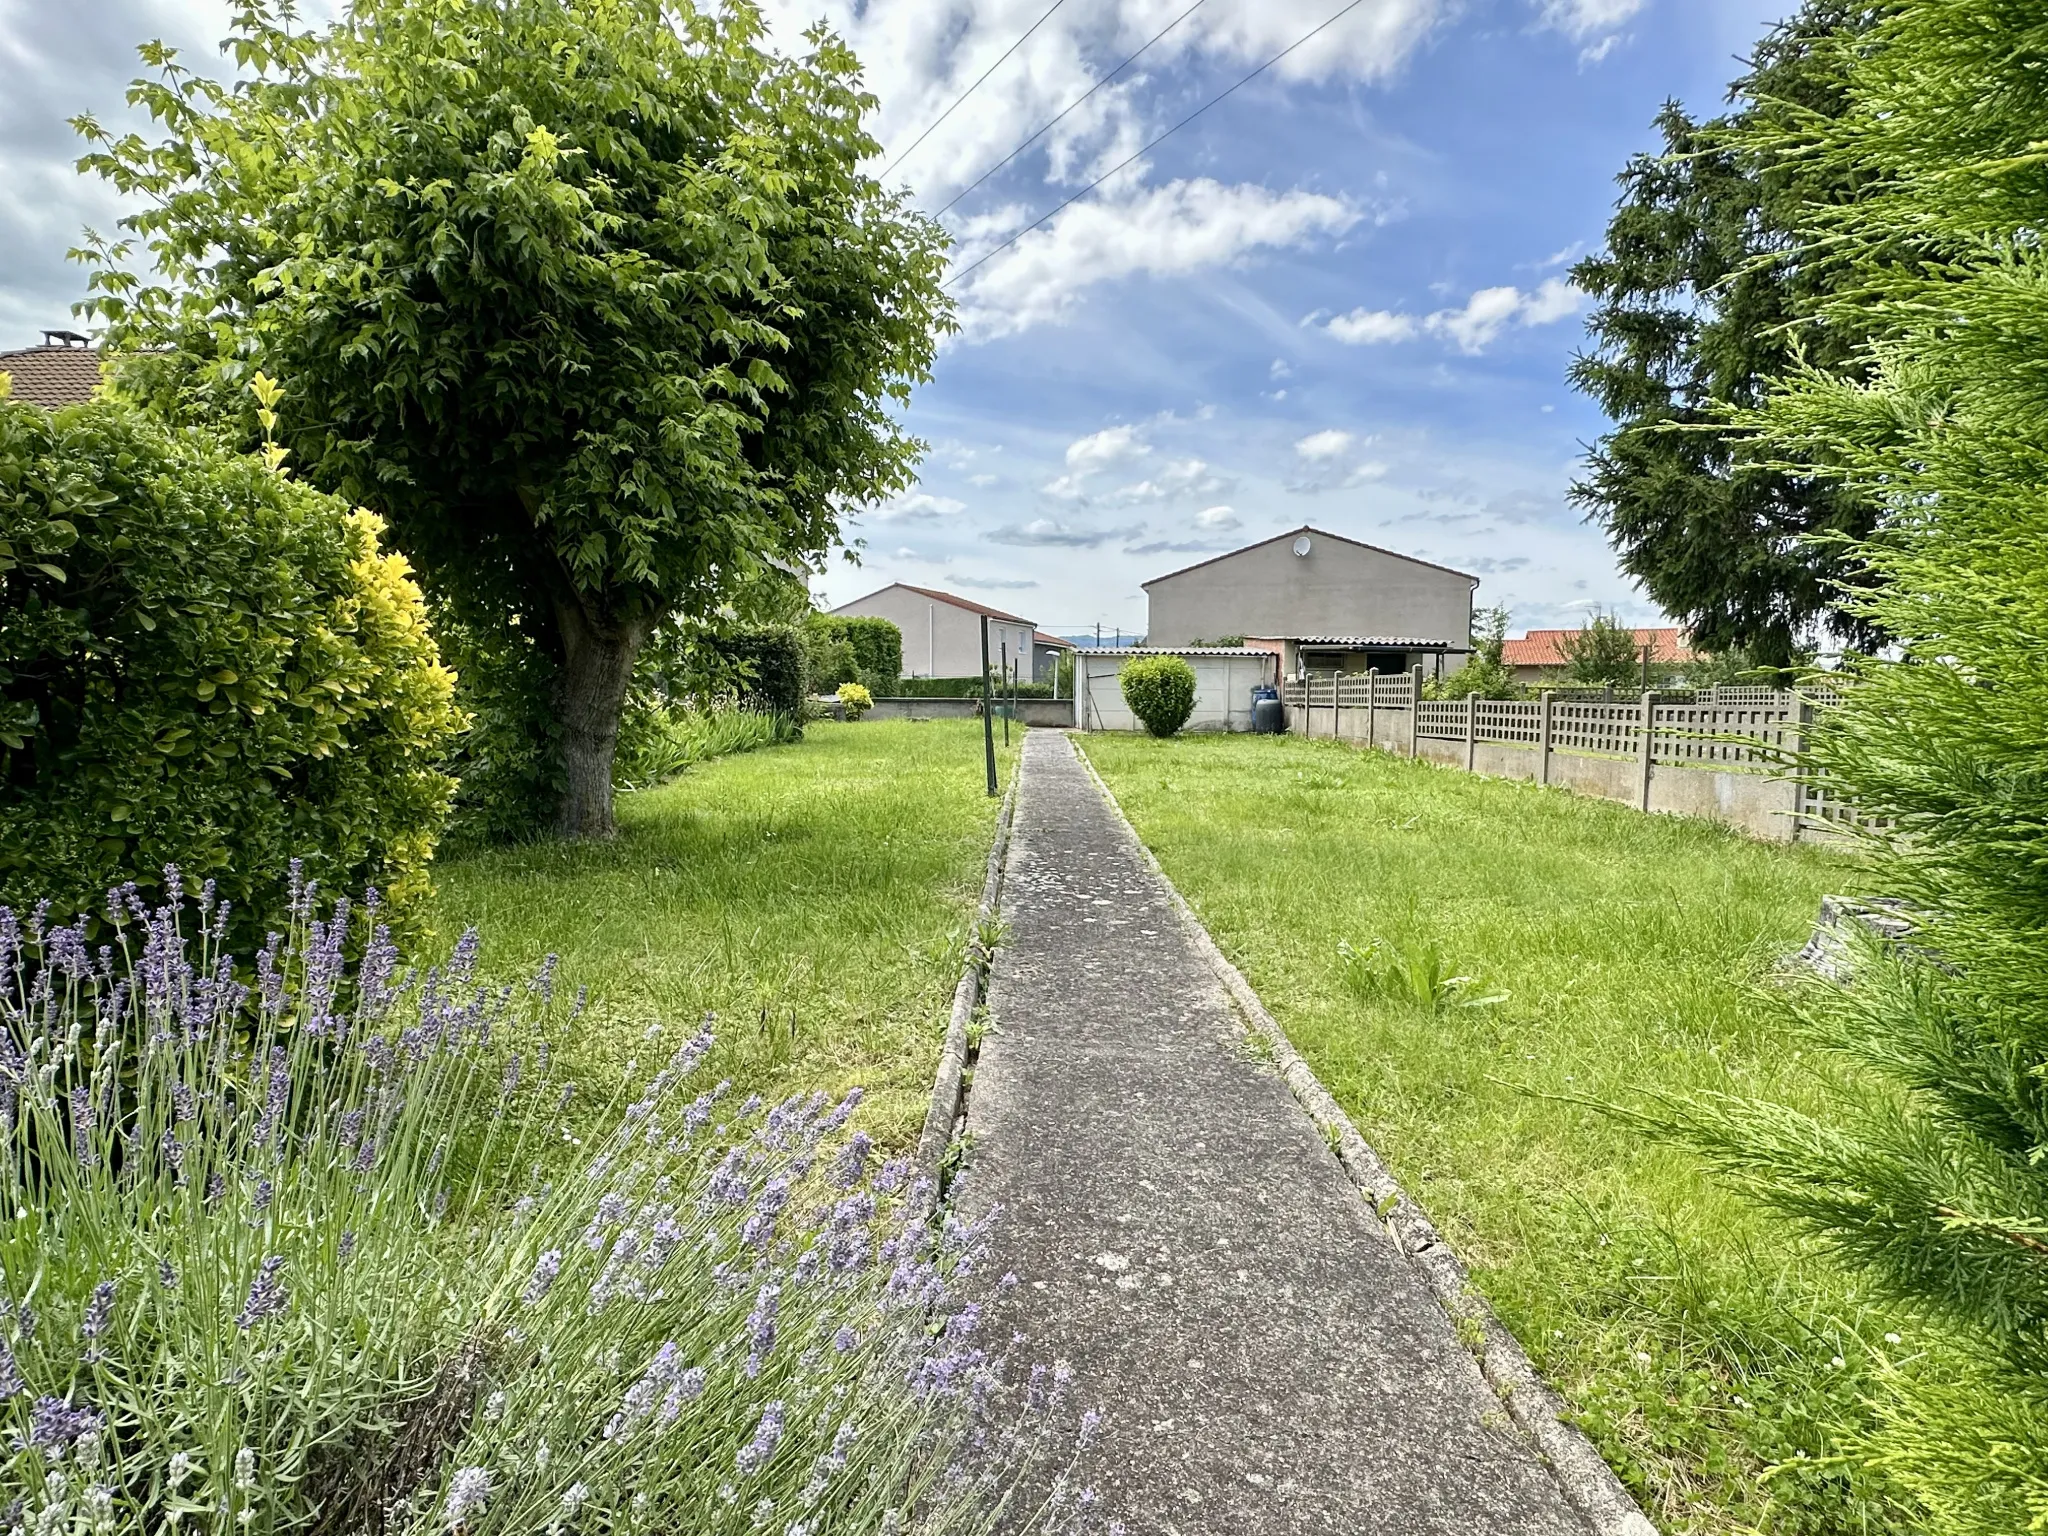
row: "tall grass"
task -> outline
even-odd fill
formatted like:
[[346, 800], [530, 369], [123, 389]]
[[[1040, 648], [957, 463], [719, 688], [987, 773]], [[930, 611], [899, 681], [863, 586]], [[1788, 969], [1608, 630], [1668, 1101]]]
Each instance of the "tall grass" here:
[[695, 1080], [713, 1037], [646, 1030], [597, 1138], [552, 1158], [569, 1092], [550, 962], [521, 987], [480, 983], [474, 935], [424, 975], [399, 970], [387, 934], [375, 928], [359, 971], [344, 965], [345, 908], [325, 922], [294, 879], [295, 930], [242, 970], [218, 948], [223, 914], [206, 893], [195, 912], [114, 895], [111, 946], [0, 913], [0, 1275], [0, 1478], [16, 1497], [0, 1522], [13, 1531], [428, 1532], [538, 1536], [570, 1530], [843, 1533], [1083, 1529], [1077, 1503], [1017, 1508], [1010, 1490], [1071, 1460], [1074, 1441], [1051, 1426], [1064, 1378], [1006, 1393], [1007, 1347], [984, 1348], [956, 1287], [982, 1260], [986, 1231], [950, 1225], [935, 1242], [902, 1162], [875, 1167], [871, 1140], [850, 1124], [860, 1096], [795, 1095], [772, 1108]]
[[1247, 736], [1161, 742], [1094, 735], [1084, 745], [1164, 865], [1328, 1086], [1473, 1268], [1473, 1276], [1664, 1530], [1673, 1533], [1861, 1533], [1911, 1530], [1877, 1474], [1833, 1459], [1864, 1421], [1858, 1397], [1878, 1382], [1887, 1337], [1914, 1333], [1825, 1256], [1725, 1189], [1696, 1154], [1647, 1140], [1589, 1105], [1642, 1104], [1660, 1093], [1740, 1090], [1830, 1114], [1846, 1084], [1810, 1075], [1778, 1011], [1757, 1006], [1780, 958], [1803, 942], [1823, 891], [1860, 889], [1856, 867], [1810, 848], [1761, 845], [1716, 827], [1324, 743]]
[[733, 698], [719, 698], [703, 706], [657, 710], [638, 721], [630, 739], [622, 741], [614, 768], [614, 787], [623, 791], [651, 788], [667, 782], [699, 763], [797, 739], [802, 735], [798, 722], [786, 714], [744, 708]]
[[517, 975], [558, 952], [564, 988], [588, 988], [591, 1025], [575, 1047], [585, 1076], [614, 1072], [637, 1051], [638, 1030], [649, 1020], [718, 1015], [719, 1040], [708, 1068], [748, 1092], [867, 1089], [866, 1124], [884, 1145], [906, 1145], [921, 1123], [997, 811], [984, 789], [978, 721], [813, 723], [800, 743], [705, 762], [671, 783], [621, 798], [618, 839], [605, 845], [535, 843], [438, 862], [436, 921], [447, 942], [472, 923], [491, 935], [492, 964]]

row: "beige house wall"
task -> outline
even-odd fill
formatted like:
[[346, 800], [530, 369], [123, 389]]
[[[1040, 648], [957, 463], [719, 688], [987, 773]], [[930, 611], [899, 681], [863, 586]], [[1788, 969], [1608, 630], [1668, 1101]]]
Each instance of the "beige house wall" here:
[[[981, 670], [981, 615], [975, 611], [897, 584], [832, 610], [835, 615], [880, 617], [895, 623], [902, 632], [903, 675], [907, 677], [977, 677]], [[1033, 623], [993, 618], [989, 622], [989, 665], [1000, 666], [1001, 648], [1006, 641], [1012, 665], [1022, 663], [1022, 677], [1031, 677]]]
[[1228, 636], [1392, 636], [1443, 641], [1462, 648], [1470, 635], [1474, 585], [1473, 578], [1313, 531], [1307, 556], [1294, 555], [1291, 537], [1283, 537], [1148, 583], [1148, 647], [1174, 648]]

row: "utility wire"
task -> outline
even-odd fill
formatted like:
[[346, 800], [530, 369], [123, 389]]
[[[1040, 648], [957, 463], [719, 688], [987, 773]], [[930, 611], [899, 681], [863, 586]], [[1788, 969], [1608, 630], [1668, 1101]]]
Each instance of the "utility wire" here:
[[1106, 86], [1203, 5], [1207, 0], [1195, 0], [1192, 4], [1054, 117], [973, 182], [959, 192], [945, 205], [936, 211], [935, 217], [941, 217], [980, 186], [1007, 166], [1065, 118]]
[[886, 164], [877, 179], [883, 179], [922, 144], [999, 67], [1064, 4], [1066, 0], [1054, 0], [1048, 9], [993, 63], [971, 84], [908, 146]]
[[1363, 4], [1365, 0], [1350, 0], [1338, 12], [1220, 92], [1103, 174], [1032, 223], [1018, 230], [974, 262], [945, 279], [941, 287], [950, 287], [1090, 193], [1155, 148], [1166, 139], [1208, 111]]

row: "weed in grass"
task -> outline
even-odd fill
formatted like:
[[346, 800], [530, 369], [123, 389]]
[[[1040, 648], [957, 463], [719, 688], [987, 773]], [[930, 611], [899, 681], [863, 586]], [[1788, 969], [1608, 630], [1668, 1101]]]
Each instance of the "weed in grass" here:
[[1483, 1008], [1508, 1001], [1507, 993], [1487, 993], [1476, 977], [1456, 975], [1433, 939], [1413, 936], [1399, 945], [1373, 939], [1360, 948], [1343, 939], [1337, 946], [1343, 984], [1360, 1001], [1401, 1001], [1431, 1013], [1447, 1007]]
[[[1869, 1419], [1874, 1350], [1899, 1321], [1817, 1250], [1729, 1192], [1696, 1158], [1584, 1107], [1587, 1101], [1639, 1105], [1649, 1092], [1743, 1091], [1827, 1114], [1844, 1085], [1816, 1077], [1752, 990], [1808, 935], [1822, 892], [1858, 888], [1856, 868], [1820, 850], [1756, 844], [1722, 828], [1331, 744], [1244, 737], [1088, 737], [1083, 745], [1153, 851], [1342, 1106], [1471, 1267], [1473, 1278], [1668, 1536], [1884, 1536], [1914, 1530], [1877, 1473], [1837, 1459]], [[1507, 994], [1484, 1008], [1441, 1007], [1443, 979], [1486, 977], [1476, 995]], [[1340, 943], [1376, 934], [1401, 962], [1353, 960]]]

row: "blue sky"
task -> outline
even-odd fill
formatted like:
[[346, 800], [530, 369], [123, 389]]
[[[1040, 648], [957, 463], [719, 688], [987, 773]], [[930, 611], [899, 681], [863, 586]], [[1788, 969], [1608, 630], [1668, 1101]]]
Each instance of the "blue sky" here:
[[[1563, 381], [1584, 303], [1562, 279], [1571, 257], [1599, 241], [1623, 159], [1651, 143], [1650, 120], [1666, 96], [1711, 110], [1748, 48], [1790, 0], [1362, 0], [1345, 18], [1092, 194], [956, 283], [963, 323], [907, 417], [932, 447], [918, 489], [857, 522], [861, 564], [836, 560], [816, 590], [834, 603], [894, 580], [953, 589], [1063, 631], [1144, 625], [1144, 579], [1305, 522], [1474, 572], [1520, 627], [1573, 622], [1597, 605], [1642, 623], [1656, 618], [1563, 495], [1602, 418]], [[115, 119], [135, 40], [162, 35], [207, 60], [227, 14], [224, 0], [96, 0], [86, 8], [0, 0], [0, 347], [62, 323], [82, 284], [61, 258], [83, 223], [111, 220], [109, 194], [72, 176], [66, 115], [84, 109]], [[1140, 64], [950, 212], [963, 265], [977, 259], [1339, 8], [1345, 0], [1206, 0]], [[935, 210], [1189, 4], [1187, 0], [1068, 0], [891, 174]], [[821, 12], [857, 46], [881, 102], [877, 137], [896, 154], [1046, 11], [1049, 0], [768, 0], [777, 36], [790, 39]]]

